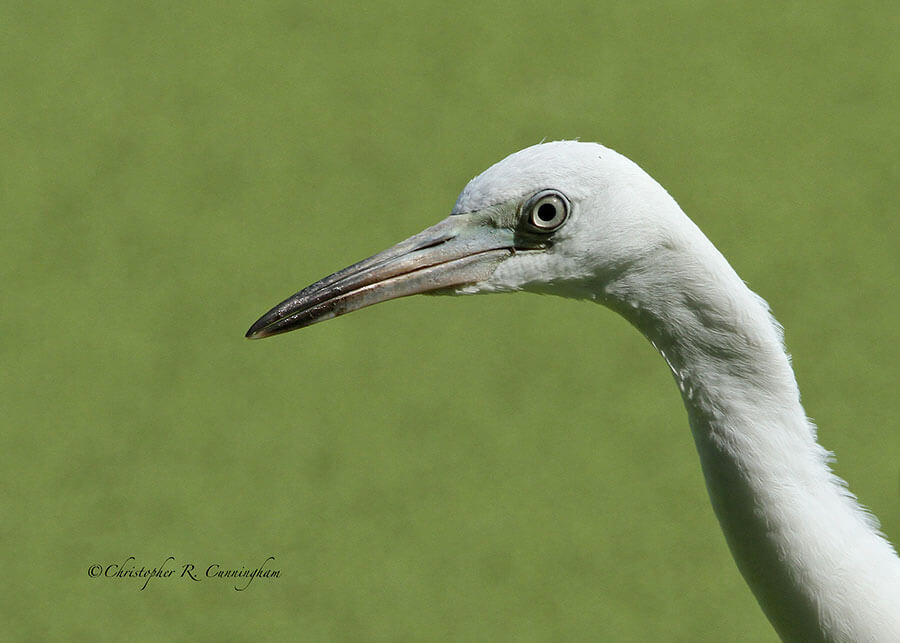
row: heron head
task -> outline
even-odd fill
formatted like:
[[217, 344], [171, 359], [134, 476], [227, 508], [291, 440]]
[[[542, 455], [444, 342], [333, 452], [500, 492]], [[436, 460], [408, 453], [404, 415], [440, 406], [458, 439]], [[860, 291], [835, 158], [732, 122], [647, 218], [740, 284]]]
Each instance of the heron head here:
[[625, 157], [596, 143], [562, 141], [536, 145], [511, 155], [472, 179], [460, 194], [450, 215], [439, 223], [381, 253], [339, 271], [292, 295], [263, 315], [247, 332], [247, 337], [260, 338], [303, 327], [379, 302], [414, 294], [470, 294], [522, 290], [586, 298], [597, 292], [597, 283], [611, 280], [665, 242], [666, 222], [657, 219], [670, 208], [659, 208], [660, 203], [674, 202], [656, 182]]

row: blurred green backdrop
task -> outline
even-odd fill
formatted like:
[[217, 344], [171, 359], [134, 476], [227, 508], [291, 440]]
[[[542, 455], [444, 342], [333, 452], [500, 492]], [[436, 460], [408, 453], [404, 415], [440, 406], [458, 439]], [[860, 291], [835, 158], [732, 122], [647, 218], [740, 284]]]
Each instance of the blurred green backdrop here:
[[[838, 454], [837, 470], [900, 542], [898, 395], [898, 241], [900, 10], [896, 2], [725, 3], [695, 0], [671, 3], [549, 2], [359, 3], [104, 2], [0, 4], [0, 219], [3, 601], [1, 618], [15, 638], [398, 640], [775, 640], [732, 562], [708, 502], [679, 396], [662, 360], [628, 324], [596, 306], [533, 296], [405, 299], [261, 343], [242, 339], [247, 326], [284, 295], [443, 218], [468, 178], [509, 153], [545, 138], [599, 140], [636, 160], [668, 188], [784, 323], [808, 413], [819, 422], [821, 442]], [[271, 555], [282, 576], [235, 591], [230, 581], [178, 579], [183, 565], [254, 568]], [[90, 565], [119, 564], [131, 555], [135, 567], [167, 564], [177, 575], [153, 580], [89, 578]]]

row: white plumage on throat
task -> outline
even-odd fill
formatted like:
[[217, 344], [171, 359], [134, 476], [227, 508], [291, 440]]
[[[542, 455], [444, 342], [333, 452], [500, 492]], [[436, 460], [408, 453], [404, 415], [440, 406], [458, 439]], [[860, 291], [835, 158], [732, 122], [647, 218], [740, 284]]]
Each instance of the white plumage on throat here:
[[596, 300], [621, 313], [650, 340], [668, 362], [682, 393], [713, 505], [737, 563], [767, 615], [786, 641], [900, 641], [900, 562], [890, 544], [877, 532], [877, 520], [863, 509], [827, 465], [830, 454], [815, 441], [815, 429], [804, 413], [794, 375], [783, 346], [781, 330], [762, 299], [749, 290], [724, 258], [660, 185], [626, 157], [595, 143], [555, 142], [533, 146], [508, 157], [472, 180], [461, 193], [452, 212], [456, 215], [519, 202], [538, 189], [552, 188], [565, 194], [573, 205], [569, 221], [558, 231], [552, 248], [539, 255], [521, 253], [503, 261], [486, 281], [457, 289], [460, 294], [521, 290]]

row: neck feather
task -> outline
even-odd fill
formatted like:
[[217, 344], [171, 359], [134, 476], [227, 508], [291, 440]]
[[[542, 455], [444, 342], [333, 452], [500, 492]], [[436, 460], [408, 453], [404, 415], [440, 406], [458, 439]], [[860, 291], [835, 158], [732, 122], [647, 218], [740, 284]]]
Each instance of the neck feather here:
[[712, 504], [738, 566], [772, 624], [785, 641], [900, 641], [900, 562], [891, 546], [878, 532], [877, 519], [860, 507], [845, 485], [828, 468], [830, 454], [816, 442], [815, 428], [803, 411], [795, 378], [783, 346], [781, 330], [764, 301], [749, 290], [711, 243], [691, 224], [690, 242], [662, 249], [653, 258], [653, 270], [642, 270], [639, 264], [606, 282], [600, 300], [626, 317], [652, 342], [668, 363], [681, 390]]

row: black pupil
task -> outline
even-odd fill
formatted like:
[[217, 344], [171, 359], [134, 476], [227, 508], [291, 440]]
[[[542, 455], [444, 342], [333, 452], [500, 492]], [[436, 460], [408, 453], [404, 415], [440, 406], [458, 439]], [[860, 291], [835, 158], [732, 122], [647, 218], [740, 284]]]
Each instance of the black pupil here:
[[556, 217], [557, 209], [555, 205], [551, 203], [543, 203], [538, 207], [537, 216], [542, 222], [550, 222]]

